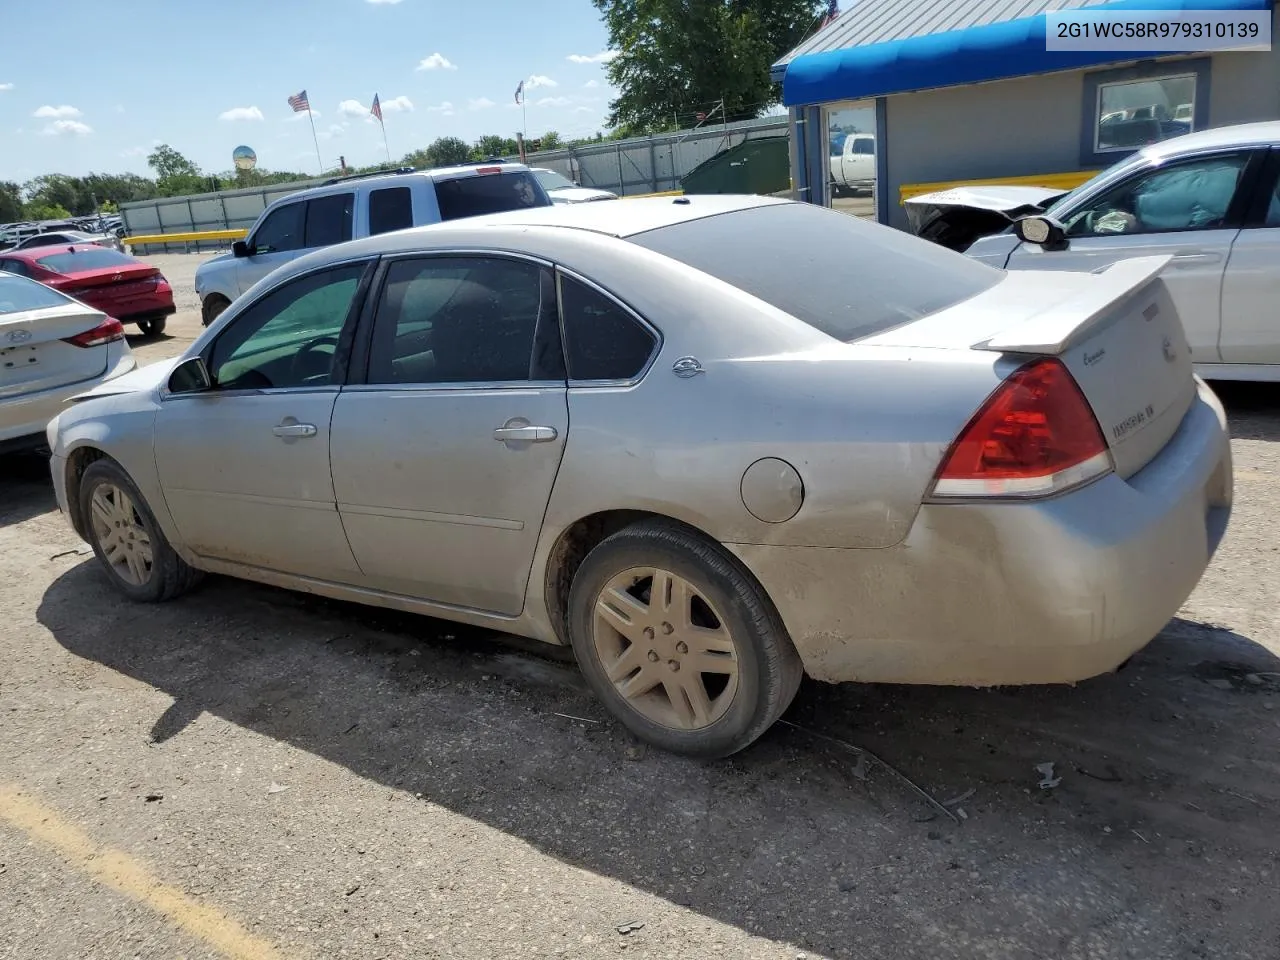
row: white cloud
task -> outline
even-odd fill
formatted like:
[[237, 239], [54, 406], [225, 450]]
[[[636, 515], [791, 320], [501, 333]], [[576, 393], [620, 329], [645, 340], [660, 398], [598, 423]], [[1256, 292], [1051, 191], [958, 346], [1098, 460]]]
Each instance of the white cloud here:
[[[309, 119], [306, 111], [301, 112], [293, 112], [286, 118], [286, 122], [297, 122]], [[313, 119], [319, 119], [322, 115], [321, 111], [317, 110], [313, 107], [310, 111], [310, 114]]]
[[263, 121], [264, 117], [258, 106], [250, 106], [248, 107], [235, 107], [227, 110], [219, 114], [219, 119], [225, 121], [238, 121], [242, 120]]
[[145, 157], [149, 152], [147, 148], [139, 146], [135, 146], [121, 151], [120, 156], [123, 157]]
[[55, 136], [66, 134], [72, 134], [82, 136], [92, 133], [92, 128], [85, 124], [75, 120], [55, 120], [44, 128], [41, 132], [45, 135]]
[[439, 113], [443, 116], [453, 116], [455, 107], [450, 101], [445, 101], [437, 106], [432, 106], [427, 108], [428, 112]]
[[594, 108], [585, 106], [580, 106], [574, 109], [574, 113], [579, 114], [591, 114], [596, 112]]
[[439, 69], [446, 70], [455, 70], [458, 68], [454, 64], [441, 54], [437, 52], [421, 60], [419, 64], [415, 69], [418, 71], [430, 71]]
[[566, 59], [573, 63], [582, 64], [607, 63], [619, 55], [619, 51], [613, 50], [606, 50], [594, 55], [587, 55], [575, 54], [569, 55]]
[[594, 89], [599, 88], [600, 84], [598, 80], [593, 79], [589, 81], [584, 85], [584, 89]]
[[327, 129], [318, 131], [317, 135], [319, 139], [325, 140], [344, 135], [346, 131], [347, 127], [341, 124], [333, 123]]
[[413, 112], [415, 108], [411, 100], [406, 96], [399, 96], [389, 100], [381, 101], [381, 107], [384, 113]]
[[468, 105], [468, 110], [481, 110], [491, 108], [496, 105], [493, 101], [485, 97], [482, 97], [469, 100]]
[[560, 96], [558, 97], [545, 97], [538, 100], [536, 105], [542, 107], [562, 107], [567, 106], [572, 102], [566, 97]]
[[15, 85], [12, 83], [0, 83], [0, 92], [5, 92], [13, 90]]
[[530, 90], [542, 87], [555, 87], [559, 84], [552, 79], [543, 75], [534, 75], [525, 80], [525, 89]]
[[348, 99], [341, 102], [338, 106], [338, 110], [339, 114], [346, 117], [367, 119], [372, 121], [372, 117], [369, 107], [354, 99]]
[[45, 119], [65, 119], [74, 118], [82, 116], [82, 112], [73, 106], [67, 105], [55, 106], [47, 105], [43, 105], [33, 113], [33, 117]]

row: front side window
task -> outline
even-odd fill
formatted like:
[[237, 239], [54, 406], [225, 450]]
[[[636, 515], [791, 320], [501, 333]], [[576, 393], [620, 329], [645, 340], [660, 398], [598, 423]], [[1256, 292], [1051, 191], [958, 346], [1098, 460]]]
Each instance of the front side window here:
[[286, 252], [303, 248], [303, 227], [306, 203], [302, 202], [294, 202], [278, 208], [268, 214], [253, 237], [253, 245], [255, 254]]
[[470, 175], [436, 182], [435, 186], [441, 217], [445, 221], [478, 215], [551, 205], [551, 201], [532, 173], [524, 171]]
[[1247, 152], [1171, 164], [1131, 176], [1103, 194], [1064, 215], [1064, 225], [1069, 237], [1105, 236], [1121, 234], [1142, 234], [1218, 228], [1224, 225], [1242, 173], [1248, 160]]
[[376, 235], [413, 226], [412, 198], [410, 187], [391, 187], [371, 191], [369, 198], [369, 235]]
[[267, 294], [236, 317], [214, 344], [208, 362], [214, 389], [229, 390], [322, 386], [335, 382], [335, 359], [339, 338], [348, 319], [366, 265], [352, 264], [312, 274], [291, 282]]
[[655, 335], [614, 301], [598, 291], [563, 274], [560, 279], [560, 300], [569, 378], [578, 381], [631, 380], [638, 376], [646, 366], [657, 342]]
[[396, 261], [389, 268], [375, 320], [367, 380], [371, 384], [430, 384], [515, 382], [563, 378], [562, 360], [550, 284], [540, 266], [523, 261], [483, 257], [438, 257]]
[[307, 201], [307, 205], [304, 246], [309, 249], [341, 243], [352, 239], [354, 193], [348, 192], [318, 197]]

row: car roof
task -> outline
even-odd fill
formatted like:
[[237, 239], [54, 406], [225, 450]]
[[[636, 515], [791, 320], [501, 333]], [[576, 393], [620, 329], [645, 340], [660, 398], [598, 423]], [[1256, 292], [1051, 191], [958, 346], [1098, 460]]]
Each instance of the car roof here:
[[1187, 134], [1147, 146], [1140, 151], [1144, 157], [1154, 160], [1160, 160], [1184, 154], [1237, 146], [1262, 146], [1280, 143], [1280, 120], [1217, 127]]

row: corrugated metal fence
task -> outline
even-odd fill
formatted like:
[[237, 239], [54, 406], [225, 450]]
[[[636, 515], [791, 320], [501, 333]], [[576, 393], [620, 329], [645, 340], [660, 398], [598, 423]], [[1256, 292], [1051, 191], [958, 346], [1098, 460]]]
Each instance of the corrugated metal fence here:
[[[678, 190], [681, 178], [707, 159], [750, 138], [786, 134], [787, 117], [773, 116], [745, 122], [708, 126], [701, 129], [619, 141], [606, 141], [568, 149], [545, 151], [528, 155], [529, 165], [551, 168], [587, 187], [611, 190], [624, 196]], [[250, 228], [268, 204], [283, 196], [322, 183], [326, 177], [274, 185], [122, 204], [121, 212], [128, 235], [146, 235]], [[166, 244], [147, 244], [144, 252], [193, 252], [227, 247], [227, 240], [197, 240]]]

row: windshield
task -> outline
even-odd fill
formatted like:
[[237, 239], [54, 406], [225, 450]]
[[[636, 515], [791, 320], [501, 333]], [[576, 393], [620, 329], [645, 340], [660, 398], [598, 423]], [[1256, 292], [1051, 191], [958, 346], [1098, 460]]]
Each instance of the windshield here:
[[928, 241], [848, 215], [806, 203], [789, 203], [757, 207], [680, 223], [636, 235], [630, 239], [641, 246], [680, 261], [742, 290], [845, 343], [867, 337], [950, 307], [992, 287], [1002, 278], [1003, 272]]
[[1100, 172], [1073, 190], [1063, 195], [1043, 211], [1047, 215], [1057, 217], [1073, 200], [1092, 188], [1104, 179], [1119, 171], [1144, 165], [1147, 161], [1141, 153], [1128, 156]]
[[52, 254], [38, 258], [36, 262], [46, 269], [61, 274], [67, 274], [90, 270], [116, 267], [135, 266], [140, 262], [129, 256], [110, 249], [94, 247], [81, 249], [71, 252]]
[[543, 187], [547, 190], [570, 188], [574, 188], [577, 186], [573, 182], [555, 171], [549, 170], [534, 170], [534, 174]]
[[71, 302], [68, 298], [35, 281], [0, 272], [0, 315], [61, 306]]

